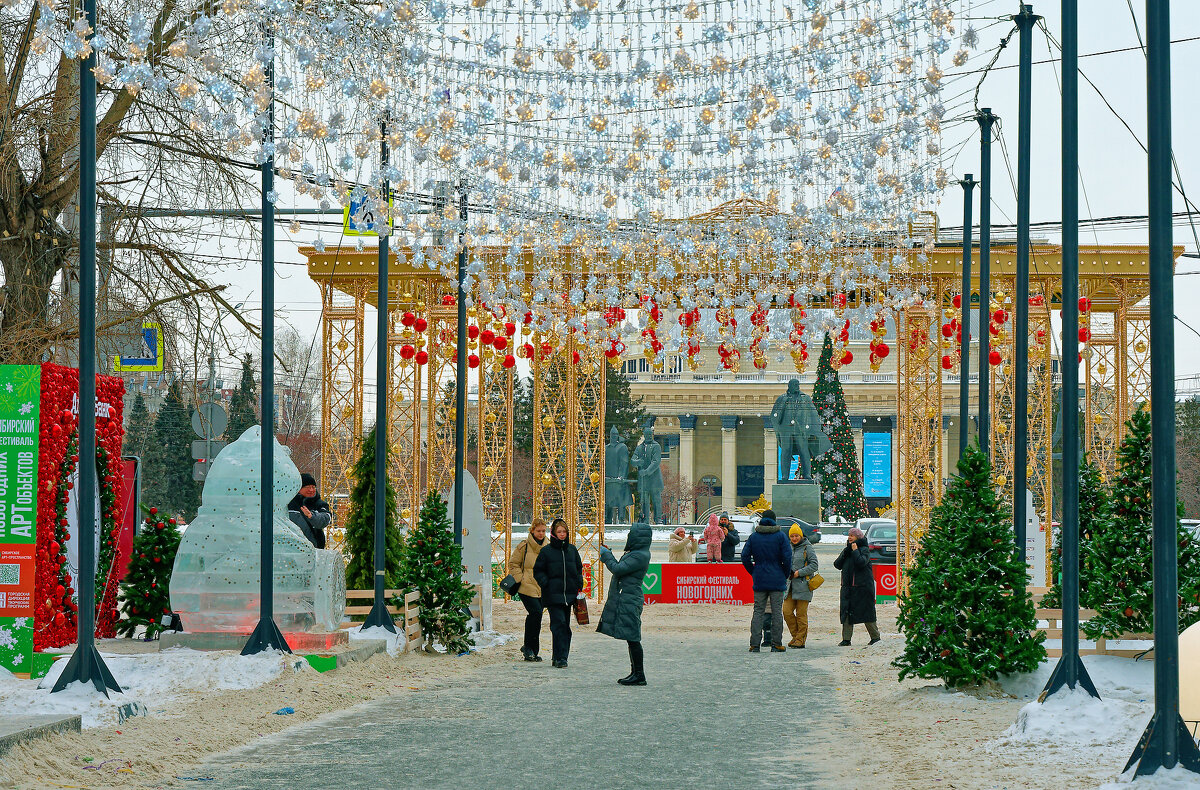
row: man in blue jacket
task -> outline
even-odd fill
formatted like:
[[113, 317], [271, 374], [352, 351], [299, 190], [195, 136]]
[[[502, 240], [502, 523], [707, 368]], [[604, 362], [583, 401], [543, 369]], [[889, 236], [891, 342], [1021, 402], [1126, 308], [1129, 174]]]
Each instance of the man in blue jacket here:
[[741, 555], [741, 562], [753, 578], [754, 606], [751, 627], [751, 641], [750, 652], [759, 652], [762, 639], [765, 608], [769, 600], [771, 607], [770, 639], [772, 652], [786, 652], [782, 644], [783, 624], [782, 609], [784, 596], [791, 570], [792, 551], [788, 539], [776, 524], [774, 512], [769, 509], [764, 511], [760, 520], [753, 533], [744, 544]]

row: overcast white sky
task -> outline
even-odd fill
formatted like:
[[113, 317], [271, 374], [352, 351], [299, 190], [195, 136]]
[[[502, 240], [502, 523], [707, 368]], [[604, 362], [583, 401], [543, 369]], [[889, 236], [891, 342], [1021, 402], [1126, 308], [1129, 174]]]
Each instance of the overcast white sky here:
[[[1080, 208], [1081, 218], [1146, 214], [1146, 157], [1138, 141], [1146, 140], [1145, 62], [1128, 0], [1084, 0], [1080, 28], [1081, 69], [1112, 105], [1112, 111], [1081, 77], [1081, 183], [1086, 200]], [[1060, 221], [1060, 106], [1058, 50], [1035, 28], [1031, 221]], [[1172, 40], [1186, 39], [1172, 46], [1174, 149], [1184, 188], [1194, 201], [1200, 201], [1200, 152], [1194, 143], [1200, 112], [1194, 99], [1200, 67], [1200, 3], [1174, 3], [1172, 10]], [[318, 288], [306, 276], [300, 256], [285, 227], [277, 227], [278, 277], [276, 287], [279, 321], [289, 323], [310, 338], [319, 330], [320, 305]], [[1015, 178], [1017, 78], [1017, 42], [1015, 37], [980, 90], [980, 106], [989, 106], [1002, 118], [1000, 134], [1007, 147]], [[947, 124], [943, 134], [948, 166], [954, 178], [970, 171], [979, 177], [978, 127], [973, 121]], [[1183, 258], [1177, 267], [1175, 298], [1177, 317], [1200, 331], [1200, 260]], [[1008, 224], [1015, 216], [1015, 198], [1006, 167], [1002, 146], [994, 147], [993, 223]], [[1176, 376], [1200, 374], [1200, 335], [1176, 321]], [[257, 267], [245, 266], [227, 271], [234, 299], [257, 309], [261, 301]], [[1080, 243], [1146, 243], [1145, 223], [1119, 228], [1083, 230]], [[961, 225], [961, 188], [949, 187], [938, 210], [944, 226]], [[971, 16], [995, 18], [1018, 10], [1016, 1], [976, 2]], [[974, 26], [985, 31], [979, 49], [991, 49], [1009, 27], [978, 19]], [[1060, 33], [1058, 3], [1033, 3], [1056, 39]], [[1197, 245], [1191, 228], [1185, 224], [1176, 227], [1175, 240], [1195, 254]], [[946, 88], [948, 97], [973, 87], [979, 76], [959, 77]], [[1131, 0], [1137, 26], [1144, 40], [1144, 2]], [[305, 227], [294, 242], [310, 243], [316, 233]], [[1059, 241], [1058, 233], [1034, 229], [1034, 236]], [[368, 312], [366, 331], [373, 338], [375, 329], [374, 313]], [[1184, 210], [1183, 199], [1176, 195], [1175, 211]], [[1086, 56], [1127, 48], [1131, 51]], [[367, 370], [373, 372], [373, 360], [368, 357]]]

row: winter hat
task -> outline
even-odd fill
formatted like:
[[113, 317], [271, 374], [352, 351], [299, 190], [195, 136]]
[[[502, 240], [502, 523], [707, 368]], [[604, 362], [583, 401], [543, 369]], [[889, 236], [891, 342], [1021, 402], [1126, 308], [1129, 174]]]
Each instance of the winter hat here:
[[685, 527], [679, 526], [674, 530], [674, 534], [682, 537], [685, 533]]
[[315, 478], [311, 474], [305, 473], [301, 473], [301, 481], [302, 483], [301, 487], [305, 487], [311, 485], [315, 486], [316, 482]]
[[797, 536], [803, 538], [804, 534], [802, 528], [798, 525], [792, 525], [789, 531], [789, 536]]
[[859, 528], [857, 526], [849, 528], [848, 534], [856, 539], [865, 537], [865, 533]]
[[774, 522], [776, 518], [776, 514], [773, 510], [768, 508], [761, 513], [761, 519], [770, 519]]
[[730, 517], [728, 512], [727, 511], [723, 511], [719, 514], [719, 518], [724, 519], [729, 519]]
[[718, 526], [718, 516], [715, 514], [710, 514], [708, 524], [709, 527], [714, 527]]

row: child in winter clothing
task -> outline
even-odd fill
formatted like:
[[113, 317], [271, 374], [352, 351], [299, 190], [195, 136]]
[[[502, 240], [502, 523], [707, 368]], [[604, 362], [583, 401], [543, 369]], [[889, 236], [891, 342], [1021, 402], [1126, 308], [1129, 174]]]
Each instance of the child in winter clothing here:
[[708, 524], [703, 533], [703, 537], [707, 547], [707, 561], [712, 562], [722, 562], [722, 543], [725, 537], [724, 531], [719, 524], [719, 517], [715, 514], [710, 514]]

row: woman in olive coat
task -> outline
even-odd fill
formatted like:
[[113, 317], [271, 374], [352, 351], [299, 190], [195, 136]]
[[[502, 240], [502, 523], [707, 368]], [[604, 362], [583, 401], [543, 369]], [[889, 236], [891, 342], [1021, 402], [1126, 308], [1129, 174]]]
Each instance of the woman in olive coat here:
[[651, 557], [652, 532], [648, 524], [632, 524], [622, 558], [618, 561], [607, 546], [600, 546], [600, 559], [613, 575], [608, 598], [603, 609], [598, 627], [598, 632], [627, 641], [632, 671], [627, 677], [618, 680], [619, 684], [629, 686], [646, 686], [641, 641], [641, 616], [644, 605], [643, 582]]

